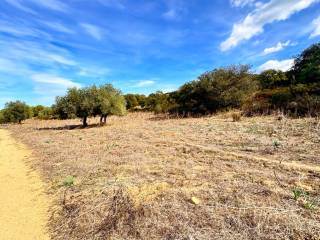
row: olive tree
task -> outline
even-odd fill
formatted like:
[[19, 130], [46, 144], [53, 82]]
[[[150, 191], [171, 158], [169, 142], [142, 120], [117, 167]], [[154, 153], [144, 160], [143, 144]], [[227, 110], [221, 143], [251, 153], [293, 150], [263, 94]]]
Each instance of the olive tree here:
[[125, 100], [120, 91], [116, 89], [110, 84], [106, 84], [99, 87], [93, 86], [80, 89], [74, 88], [69, 89], [66, 95], [62, 97], [58, 97], [56, 100], [56, 104], [53, 107], [55, 112], [59, 118], [65, 119], [69, 118], [76, 117], [82, 118], [83, 126], [86, 127], [88, 117], [93, 116], [100, 116], [100, 123], [106, 123], [107, 116], [112, 115], [124, 115], [126, 112], [126, 104]]
[[13, 102], [9, 102], [5, 104], [5, 107], [2, 112], [2, 121], [6, 123], [20, 123], [25, 120], [32, 117], [32, 111], [30, 107], [25, 103], [20, 101], [17, 101]]

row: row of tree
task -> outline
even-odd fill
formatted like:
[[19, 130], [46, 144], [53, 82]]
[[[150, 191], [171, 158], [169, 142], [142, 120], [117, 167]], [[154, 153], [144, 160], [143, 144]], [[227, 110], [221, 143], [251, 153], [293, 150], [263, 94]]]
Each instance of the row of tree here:
[[202, 74], [197, 80], [186, 83], [176, 91], [169, 93], [158, 92], [147, 96], [136, 95], [130, 94], [125, 96], [128, 103], [127, 108], [131, 110], [143, 109], [147, 111], [153, 111], [157, 113], [167, 112], [185, 115], [194, 114], [208, 114], [233, 108], [240, 108], [248, 116], [256, 114], [269, 114], [275, 111], [279, 111], [296, 116], [313, 115], [311, 116], [320, 115], [320, 44], [314, 44], [296, 57], [293, 68], [286, 72], [275, 70], [267, 70], [259, 74], [251, 73], [249, 65], [239, 65], [216, 69]]
[[42, 106], [30, 107], [21, 101], [6, 103], [4, 110], [0, 111], [0, 123], [7, 122], [20, 122], [27, 118], [34, 117], [41, 119], [48, 119], [53, 118], [66, 119], [78, 117], [83, 119], [83, 125], [87, 127], [87, 118], [93, 116], [100, 116], [100, 122], [105, 123], [108, 115], [124, 115], [126, 110], [135, 111], [139, 110], [150, 111], [157, 113], [173, 113], [182, 115], [203, 114], [209, 114], [234, 108], [242, 109], [246, 115], [263, 114], [269, 114], [275, 111], [279, 111], [298, 116], [311, 115], [316, 116], [320, 115], [320, 42], [308, 48], [296, 57], [293, 68], [286, 72], [275, 70], [267, 70], [259, 74], [251, 73], [249, 65], [239, 65], [216, 69], [202, 74], [197, 80], [186, 83], [176, 91], [170, 93], [156, 92], [148, 96], [137, 94], [122, 95], [120, 91], [108, 84], [99, 87], [93, 86], [80, 89], [70, 88], [65, 96], [57, 97], [55, 103], [51, 108]]

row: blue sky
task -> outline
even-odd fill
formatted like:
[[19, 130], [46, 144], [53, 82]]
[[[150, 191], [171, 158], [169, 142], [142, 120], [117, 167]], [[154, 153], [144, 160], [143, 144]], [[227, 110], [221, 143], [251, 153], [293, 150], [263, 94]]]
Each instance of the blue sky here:
[[286, 70], [292, 65], [293, 58], [309, 45], [320, 41], [320, 0], [314, 0], [102, 0], [0, 0], [0, 109], [7, 101], [19, 99], [33, 105], [38, 104], [51, 105], [54, 101], [55, 96], [64, 94], [67, 88], [85, 86], [95, 84], [111, 83], [125, 93], [150, 93], [158, 90], [171, 91], [176, 89], [185, 82], [195, 79], [203, 72], [226, 65], [243, 63], [252, 65], [252, 70], [257, 72], [270, 68]]

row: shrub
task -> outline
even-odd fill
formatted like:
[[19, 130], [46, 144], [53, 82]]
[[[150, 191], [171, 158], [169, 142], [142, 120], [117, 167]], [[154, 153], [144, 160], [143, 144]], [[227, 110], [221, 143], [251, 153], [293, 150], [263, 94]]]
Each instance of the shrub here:
[[3, 117], [3, 112], [4, 111], [0, 110], [0, 124], [1, 124], [5, 123], [4, 116]]
[[51, 107], [44, 107], [38, 114], [37, 118], [43, 120], [48, 120], [53, 118], [53, 111]]
[[31, 107], [33, 113], [33, 117], [37, 117], [36, 118], [38, 117], [40, 112], [45, 109], [45, 107], [41, 105], [38, 105], [34, 107]]
[[231, 114], [233, 121], [234, 122], [239, 122], [241, 119], [241, 113], [235, 112]]
[[25, 120], [32, 117], [32, 111], [30, 107], [25, 103], [20, 101], [16, 101], [14, 102], [9, 102], [5, 104], [5, 107], [3, 111], [2, 112], [2, 121], [5, 123], [20, 123]]
[[254, 75], [249, 72], [249, 66], [245, 65], [240, 65], [238, 66], [231, 66], [213, 70], [202, 75], [195, 81], [190, 82], [184, 85], [173, 95], [177, 104], [177, 111], [180, 113], [207, 114], [213, 113], [221, 110], [240, 107], [248, 96], [252, 94], [257, 89], [256, 79]]

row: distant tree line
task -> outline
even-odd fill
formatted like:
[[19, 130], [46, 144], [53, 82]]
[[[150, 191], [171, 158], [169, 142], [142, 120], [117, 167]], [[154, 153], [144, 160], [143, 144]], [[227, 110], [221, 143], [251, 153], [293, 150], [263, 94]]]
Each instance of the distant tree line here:
[[127, 111], [151, 111], [158, 113], [178, 114], [184, 116], [210, 114], [235, 108], [242, 110], [245, 115], [250, 116], [258, 114], [269, 114], [278, 111], [295, 116], [320, 116], [320, 42], [309, 47], [296, 57], [292, 69], [286, 72], [270, 69], [257, 74], [251, 72], [249, 65], [237, 65], [220, 68], [204, 73], [196, 80], [186, 83], [176, 91], [168, 93], [158, 92], [149, 95], [135, 94], [122, 95], [120, 91], [108, 84], [99, 87], [93, 86], [80, 89], [76, 88], [69, 89], [65, 96], [57, 97], [55, 104], [51, 107], [37, 106], [31, 107], [20, 101], [6, 103], [4, 110], [0, 110], [0, 123], [12, 122], [19, 123], [26, 119], [33, 117], [40, 119], [47, 119], [56, 118], [61, 119], [82, 118], [83, 125], [87, 127], [87, 118], [93, 116], [100, 116], [100, 123], [105, 123], [108, 115], [124, 115]]
[[[130, 94], [126, 95], [127, 107], [130, 110], [140, 110], [153, 111], [156, 113], [174, 113], [182, 115], [196, 115], [209, 114], [234, 108], [241, 109], [245, 115], [249, 116], [257, 114], [270, 114], [278, 111], [295, 116], [320, 116], [320, 43], [311, 46], [295, 58], [294, 65], [290, 70], [286, 72], [270, 69], [257, 74], [250, 72], [250, 67], [246, 65], [229, 66], [224, 68], [220, 68], [204, 73], [196, 80], [187, 83], [182, 86], [176, 91], [169, 93], [165, 93], [159, 92], [145, 96]], [[142, 99], [143, 104], [139, 104], [137, 98]]]

